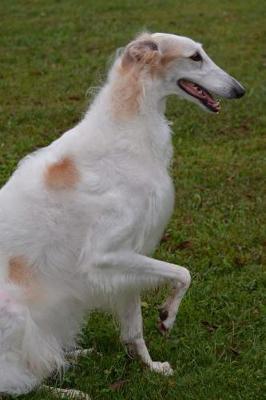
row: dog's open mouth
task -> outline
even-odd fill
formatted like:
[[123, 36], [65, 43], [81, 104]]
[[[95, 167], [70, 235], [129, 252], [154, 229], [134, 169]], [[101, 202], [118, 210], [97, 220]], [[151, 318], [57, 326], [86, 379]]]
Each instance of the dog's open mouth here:
[[205, 89], [199, 85], [191, 81], [184, 79], [179, 79], [177, 82], [178, 86], [188, 94], [199, 100], [203, 105], [211, 111], [217, 113], [220, 111], [220, 104], [218, 100], [214, 99], [210, 93]]

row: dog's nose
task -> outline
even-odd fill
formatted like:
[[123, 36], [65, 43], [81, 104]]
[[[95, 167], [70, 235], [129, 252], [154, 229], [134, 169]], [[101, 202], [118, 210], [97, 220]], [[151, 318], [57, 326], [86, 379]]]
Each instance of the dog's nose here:
[[245, 90], [244, 88], [238, 81], [234, 80], [234, 82], [233, 86], [231, 90], [231, 97], [234, 98], [239, 98], [243, 96], [244, 96], [245, 92]]
[[239, 98], [243, 96], [244, 96], [245, 92], [245, 89], [241, 86], [238, 88], [236, 88], [234, 89], [235, 93], [235, 98]]

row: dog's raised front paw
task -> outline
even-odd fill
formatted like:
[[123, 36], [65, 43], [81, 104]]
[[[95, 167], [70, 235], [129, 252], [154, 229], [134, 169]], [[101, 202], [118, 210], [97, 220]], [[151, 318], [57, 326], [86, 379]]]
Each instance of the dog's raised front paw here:
[[172, 328], [174, 324], [176, 317], [176, 315], [170, 315], [168, 310], [165, 308], [161, 308], [159, 311], [159, 315], [158, 328], [161, 334], [165, 336], [167, 335]]

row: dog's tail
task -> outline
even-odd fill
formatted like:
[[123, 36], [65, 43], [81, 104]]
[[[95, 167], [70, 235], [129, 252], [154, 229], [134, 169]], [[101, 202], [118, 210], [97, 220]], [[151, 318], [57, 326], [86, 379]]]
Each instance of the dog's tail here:
[[30, 309], [26, 303], [21, 301], [21, 295], [20, 288], [7, 284], [1, 284], [0, 287], [0, 393], [16, 394], [20, 394], [28, 392], [44, 378], [48, 376], [53, 370], [61, 368], [64, 364], [64, 360], [61, 347], [53, 336], [49, 334], [49, 329], [45, 332], [39, 328], [38, 324], [35, 322]]

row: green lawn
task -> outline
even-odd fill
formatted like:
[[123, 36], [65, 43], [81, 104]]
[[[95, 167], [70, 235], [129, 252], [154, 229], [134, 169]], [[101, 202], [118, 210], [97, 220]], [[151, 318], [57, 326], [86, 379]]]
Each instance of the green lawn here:
[[[175, 375], [168, 378], [149, 372], [136, 361], [129, 361], [120, 343], [117, 325], [109, 315], [95, 314], [86, 323], [81, 341], [85, 346], [94, 347], [96, 352], [66, 373], [63, 379], [56, 381], [59, 386], [76, 388], [88, 392], [93, 399], [160, 400], [262, 400], [266, 394], [265, 339], [265, 275], [263, 271], [263, 249], [266, 245], [265, 228], [263, 213], [265, 209], [265, 163], [266, 97], [265, 80], [266, 64], [265, 33], [266, 2], [259, 0], [204, 0], [171, 0], [115, 0], [111, 1], [97, 0], [1, 0], [0, 5], [0, 166], [0, 183], [4, 184], [22, 156], [49, 143], [81, 118], [91, 98], [91, 88], [102, 84], [110, 57], [116, 48], [125, 45], [139, 30], [163, 31], [187, 35], [203, 43], [208, 52], [218, 64], [242, 82], [248, 91], [242, 100], [223, 102], [221, 114], [214, 116], [203, 112], [194, 105], [173, 98], [169, 100], [168, 116], [173, 122], [175, 156], [172, 172], [176, 188], [176, 210], [156, 257], [175, 263], [188, 266], [193, 276], [192, 286], [184, 300], [174, 329], [168, 338], [161, 337], [156, 329], [157, 307], [165, 296], [166, 288], [157, 291], [143, 298], [143, 311], [147, 343], [154, 359], [170, 362], [175, 369]], [[20, 398], [27, 399], [53, 398], [48, 393], [34, 393]]]

